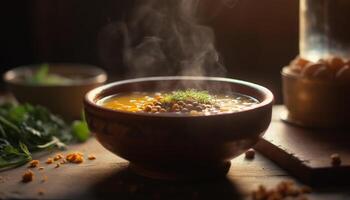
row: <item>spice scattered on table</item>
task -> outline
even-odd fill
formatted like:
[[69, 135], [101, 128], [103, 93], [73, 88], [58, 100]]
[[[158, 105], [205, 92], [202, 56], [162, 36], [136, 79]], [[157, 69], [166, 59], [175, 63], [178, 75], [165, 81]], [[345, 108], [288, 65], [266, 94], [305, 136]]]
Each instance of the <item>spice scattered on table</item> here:
[[[83, 162], [84, 160], [84, 154], [80, 152], [74, 152], [66, 155], [66, 156], [62, 154], [56, 154], [56, 155], [53, 160], [50, 156], [45, 163], [50, 164], [55, 164], [55, 169], [61, 167], [62, 164], [66, 164], [67, 162], [72, 163], [78, 164]], [[33, 171], [29, 170], [28, 169], [22, 177], [22, 182], [23, 182], [27, 183], [32, 181], [34, 177], [34, 175]], [[44, 170], [44, 167], [39, 167], [38, 166], [40, 162], [39, 160], [33, 160], [32, 162], [31, 160], [29, 167], [38, 167], [38, 171], [39, 170]], [[92, 154], [89, 154], [88, 159], [91, 160], [95, 160], [96, 156]], [[42, 183], [47, 181], [48, 177], [44, 175], [41, 181]], [[0, 178], [0, 182], [1, 180], [3, 178]]]
[[281, 181], [275, 188], [269, 189], [262, 185], [259, 186], [258, 189], [252, 192], [252, 199], [255, 200], [274, 200], [293, 199], [297, 199], [295, 198], [307, 200], [308, 198], [303, 194], [307, 194], [311, 192], [311, 188], [307, 186], [300, 187], [296, 186], [293, 182], [289, 181]]
[[333, 154], [329, 157], [331, 157], [331, 162], [333, 166], [340, 166], [341, 164], [341, 159], [340, 155], [335, 153], [336, 154]]
[[251, 148], [252, 149], [247, 150], [245, 153], [245, 158], [250, 160], [254, 159], [255, 155], [255, 150]]
[[53, 160], [56, 161], [57, 161], [63, 158], [63, 155], [61, 154], [56, 154]]
[[95, 155], [90, 154], [88, 157], [89, 160], [95, 160], [96, 159]]
[[75, 152], [71, 153], [66, 156], [66, 160], [69, 162], [78, 164], [83, 162], [84, 160], [83, 153], [78, 152]]
[[31, 168], [35, 168], [39, 165], [40, 161], [38, 160], [33, 160], [29, 163], [29, 167]]
[[52, 164], [53, 163], [53, 159], [52, 158], [48, 158], [45, 163], [48, 164]]
[[30, 170], [28, 170], [23, 174], [22, 178], [22, 182], [27, 183], [33, 181], [34, 177], [34, 173]]

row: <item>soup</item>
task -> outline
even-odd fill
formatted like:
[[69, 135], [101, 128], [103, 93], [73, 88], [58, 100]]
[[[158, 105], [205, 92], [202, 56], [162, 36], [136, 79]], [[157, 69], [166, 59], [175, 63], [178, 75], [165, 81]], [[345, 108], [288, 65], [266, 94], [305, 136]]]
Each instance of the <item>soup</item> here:
[[109, 109], [122, 111], [133, 112], [158, 114], [165, 113], [183, 114], [192, 115], [210, 115], [224, 113], [239, 112], [259, 103], [257, 100], [249, 96], [237, 93], [231, 93], [223, 95], [217, 94], [219, 95], [210, 94], [206, 91], [200, 91], [192, 89], [190, 90], [181, 90], [169, 92], [140, 92], [122, 93], [104, 98], [99, 101], [98, 104]]

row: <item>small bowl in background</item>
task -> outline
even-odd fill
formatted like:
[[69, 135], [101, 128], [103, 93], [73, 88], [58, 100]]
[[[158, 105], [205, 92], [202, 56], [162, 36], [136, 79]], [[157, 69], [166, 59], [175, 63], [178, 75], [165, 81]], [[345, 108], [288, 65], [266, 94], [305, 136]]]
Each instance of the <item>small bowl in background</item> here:
[[313, 79], [306, 78], [292, 72], [289, 66], [283, 68], [282, 73], [283, 93], [284, 103], [288, 111], [285, 117], [283, 114], [282, 119], [293, 124], [310, 128], [321, 128], [342, 129], [347, 128], [350, 121], [350, 84], [347, 82], [340, 82], [333, 80], [334, 81]]
[[72, 81], [66, 84], [52, 84], [48, 85], [42, 84], [32, 84], [28, 83], [27, 78], [32, 76], [40, 69], [41, 65], [31, 65], [18, 67], [6, 72], [3, 77], [8, 89], [14, 96], [19, 103], [28, 103], [36, 105], [41, 105], [48, 108], [52, 112], [61, 116], [68, 120], [71, 120], [80, 118], [82, 112], [84, 95], [90, 90], [105, 83], [107, 79], [105, 71], [95, 66], [79, 64], [57, 63], [55, 64], [49, 64], [49, 74], [55, 74], [64, 77], [70, 78]]

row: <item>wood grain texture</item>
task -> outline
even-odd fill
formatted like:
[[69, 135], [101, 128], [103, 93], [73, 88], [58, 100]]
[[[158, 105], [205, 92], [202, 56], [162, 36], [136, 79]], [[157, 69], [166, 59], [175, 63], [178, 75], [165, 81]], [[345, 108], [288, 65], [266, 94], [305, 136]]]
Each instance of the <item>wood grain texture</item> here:
[[[263, 139], [256, 147], [261, 152], [284, 168], [286, 169], [305, 182], [312, 184], [349, 184], [348, 181], [350, 177], [350, 138], [349, 131], [342, 130], [320, 129], [307, 129], [291, 125], [280, 120], [280, 115], [285, 113], [284, 107], [280, 106], [274, 108], [274, 112], [272, 122]], [[332, 166], [330, 156], [335, 153], [339, 154], [341, 157], [341, 166], [337, 167]]]
[[[85, 153], [84, 155], [93, 154], [98, 158], [92, 161], [86, 160], [81, 164], [66, 164], [56, 169], [53, 165], [48, 165], [44, 163], [47, 157], [55, 155], [58, 152], [51, 152], [36, 156], [45, 168], [42, 172], [34, 168], [35, 177], [34, 181], [26, 184], [21, 182], [21, 177], [27, 168], [27, 165], [14, 169], [0, 172], [0, 199], [113, 199], [227, 199], [250, 199], [249, 194], [261, 184], [271, 188], [283, 180], [296, 180], [283, 170], [260, 154], [257, 154], [254, 160], [250, 161], [244, 159], [244, 156], [239, 156], [231, 161], [232, 165], [226, 179], [210, 180], [206, 180], [187, 182], [173, 182], [150, 179], [137, 176], [128, 171], [128, 164], [125, 160], [114, 155], [106, 150], [93, 138], [86, 143], [69, 146], [68, 151], [62, 153], [77, 151]], [[350, 199], [350, 186], [336, 187], [329, 185], [327, 187], [315, 188], [313, 193], [309, 195], [310, 199], [322, 200], [337, 199]], [[45, 174], [48, 178], [44, 184], [41, 180]], [[40, 190], [44, 191], [43, 195], [37, 194]]]

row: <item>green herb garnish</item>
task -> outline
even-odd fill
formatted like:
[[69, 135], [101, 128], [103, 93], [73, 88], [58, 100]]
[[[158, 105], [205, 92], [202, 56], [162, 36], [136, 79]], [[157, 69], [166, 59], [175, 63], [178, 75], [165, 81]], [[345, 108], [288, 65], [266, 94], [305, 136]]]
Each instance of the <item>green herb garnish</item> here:
[[[53, 148], [64, 148], [66, 143], [69, 143], [75, 141], [85, 141], [89, 135], [85, 134], [88, 130], [86, 123], [80, 121], [74, 122], [72, 126], [65, 123], [62, 119], [48, 111], [46, 108], [39, 106], [33, 106], [29, 104], [16, 105], [12, 104], [4, 104], [0, 106], [0, 169], [15, 167], [24, 164], [32, 159], [30, 152], [40, 151]], [[79, 123], [78, 129], [76, 128]]]
[[43, 83], [47, 78], [49, 71], [49, 65], [47, 63], [43, 63], [45, 64], [42, 64], [35, 74], [34, 74], [30, 80], [31, 83]]
[[87, 140], [90, 136], [90, 132], [88, 128], [87, 123], [84, 121], [74, 121], [72, 125], [72, 131], [74, 136], [81, 142], [83, 142]]
[[71, 83], [72, 81], [71, 79], [55, 74], [53, 74], [49, 73], [49, 64], [45, 63], [44, 62], [32, 76], [29, 77], [28, 76], [26, 81], [30, 84], [33, 85], [65, 85]]
[[164, 98], [161, 100], [165, 103], [175, 102], [182, 101], [187, 102], [185, 101], [190, 101], [194, 102], [195, 101], [199, 103], [206, 104], [210, 104], [212, 101], [213, 97], [214, 96], [210, 95], [208, 91], [200, 91], [193, 89], [190, 89], [186, 90], [178, 90], [171, 93], [165, 94]]

